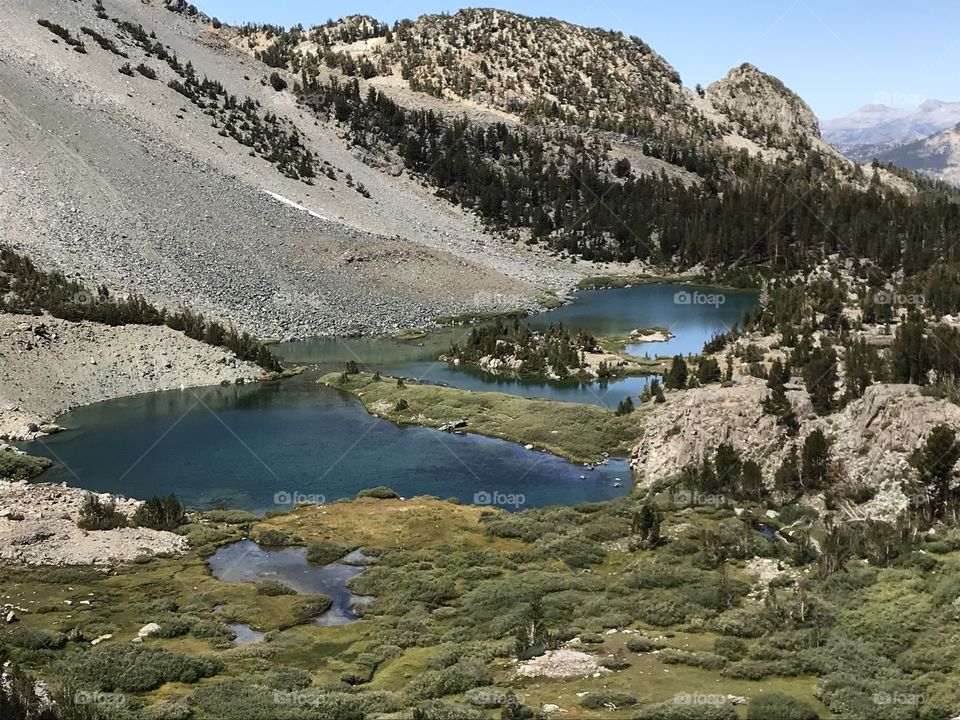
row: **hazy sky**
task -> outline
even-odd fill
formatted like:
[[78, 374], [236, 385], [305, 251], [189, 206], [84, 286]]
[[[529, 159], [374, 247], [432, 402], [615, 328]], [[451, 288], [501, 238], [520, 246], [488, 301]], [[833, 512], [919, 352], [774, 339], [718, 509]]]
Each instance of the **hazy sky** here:
[[[747, 61], [776, 76], [804, 98], [821, 118], [830, 118], [874, 102], [903, 107], [915, 106], [927, 98], [960, 101], [960, 3], [955, 0], [750, 0], [683, 2], [663, 0], [594, 0], [547, 2], [540, 0], [493, 0], [477, 6], [492, 6], [536, 16], [549, 16], [584, 25], [615, 29], [642, 38], [679, 70], [685, 85], [706, 84], [724, 75], [728, 69]], [[349, 0], [330, 4], [300, 0], [192, 0], [204, 11], [230, 23], [265, 22], [289, 26], [299, 22], [308, 26], [348, 14], [367, 14], [389, 22], [426, 13], [454, 12], [467, 4], [442, 0]]]

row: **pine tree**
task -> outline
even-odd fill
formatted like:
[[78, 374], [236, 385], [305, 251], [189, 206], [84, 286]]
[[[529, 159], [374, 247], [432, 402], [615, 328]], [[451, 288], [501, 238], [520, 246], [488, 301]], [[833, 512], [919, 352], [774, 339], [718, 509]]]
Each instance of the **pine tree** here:
[[947, 425], [942, 424], [933, 428], [922, 446], [913, 453], [910, 461], [919, 471], [921, 481], [931, 490], [933, 517], [943, 517], [952, 498], [952, 486], [955, 466], [960, 456], [960, 444], [956, 439], [955, 431]]
[[830, 414], [835, 408], [834, 397], [836, 392], [837, 372], [836, 354], [832, 348], [816, 347], [811, 353], [808, 361], [804, 369], [804, 381], [814, 409], [821, 416]]
[[673, 357], [671, 366], [664, 380], [664, 385], [669, 389], [681, 390], [686, 387], [689, 373], [686, 361], [680, 354]]
[[740, 458], [736, 450], [730, 445], [726, 443], [721, 443], [717, 449], [714, 462], [718, 481], [721, 487], [727, 492], [735, 491], [740, 484], [741, 462]]
[[787, 455], [774, 475], [774, 485], [781, 493], [792, 497], [801, 494], [803, 490], [800, 473], [798, 466], [796, 446], [792, 444], [791, 445]]
[[741, 481], [740, 488], [740, 493], [741, 497], [755, 501], [760, 502], [766, 494], [766, 489], [763, 483], [762, 471], [758, 463], [753, 460], [747, 460], [742, 463], [740, 477]]
[[925, 338], [926, 323], [919, 312], [913, 311], [897, 328], [894, 342], [890, 350], [891, 370], [894, 381], [922, 385], [927, 383], [927, 374], [932, 367], [932, 363]]
[[770, 390], [770, 395], [764, 400], [763, 407], [765, 413], [775, 416], [777, 423], [786, 428], [788, 434], [792, 435], [796, 433], [799, 427], [792, 405], [786, 396], [784, 382], [786, 371], [780, 360], [776, 359], [773, 363], [768, 376], [767, 386]]
[[802, 451], [802, 482], [806, 490], [817, 490], [823, 488], [826, 484], [829, 460], [829, 443], [823, 432], [818, 428], [810, 433], [805, 440]]

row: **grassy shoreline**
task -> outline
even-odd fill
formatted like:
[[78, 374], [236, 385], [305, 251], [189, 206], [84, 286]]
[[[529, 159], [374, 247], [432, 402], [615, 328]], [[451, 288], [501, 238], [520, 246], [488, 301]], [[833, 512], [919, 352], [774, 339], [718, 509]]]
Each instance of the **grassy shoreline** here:
[[583, 463], [600, 461], [604, 452], [616, 457], [626, 457], [642, 436], [642, 410], [623, 417], [598, 406], [524, 398], [497, 392], [475, 392], [408, 381], [400, 388], [395, 378], [382, 377], [378, 380], [368, 373], [348, 375], [343, 383], [341, 373], [330, 373], [320, 378], [320, 383], [355, 395], [369, 412], [395, 422], [436, 428], [466, 418], [466, 431], [535, 446], [574, 462]]

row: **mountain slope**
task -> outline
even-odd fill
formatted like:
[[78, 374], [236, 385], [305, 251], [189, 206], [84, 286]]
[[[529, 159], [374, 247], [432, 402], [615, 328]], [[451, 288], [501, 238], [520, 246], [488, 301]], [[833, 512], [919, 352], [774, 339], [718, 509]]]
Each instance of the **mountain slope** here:
[[[566, 291], [585, 275], [757, 265], [795, 261], [861, 244], [847, 236], [860, 191], [881, 194], [883, 218], [852, 221], [855, 232], [868, 236], [872, 223], [907, 223], [921, 205], [898, 206], [901, 191], [916, 192], [916, 181], [879, 170], [876, 179], [823, 143], [810, 109], [777, 79], [744, 65], [702, 93], [683, 87], [674, 68], [637, 38], [494, 10], [473, 10], [388, 25], [357, 15], [312, 30], [221, 26], [181, 0], [25, 1], [11, 6], [0, 31], [0, 169], [11, 181], [0, 194], [0, 221], [7, 241], [51, 267], [174, 307], [183, 302], [260, 335], [288, 337], [327, 333], [387, 332], [460, 311], [531, 306], [544, 290]], [[816, 212], [794, 198], [808, 196]], [[826, 223], [834, 235], [813, 232]], [[899, 260], [900, 248], [882, 256]]]
[[913, 142], [894, 145], [886, 148], [877, 148], [873, 156], [881, 162], [886, 162], [925, 174], [931, 177], [955, 184], [960, 186], [960, 122], [956, 126]]
[[[265, 83], [267, 67], [223, 43], [212, 27], [153, 3], [105, 1], [102, 13], [93, 4], [62, 1], [14, 3], [0, 29], [0, 170], [11, 181], [0, 195], [0, 219], [5, 239], [45, 264], [174, 306], [184, 302], [263, 335], [303, 335], [329, 332], [386, 331], [423, 322], [435, 315], [478, 307], [523, 305], [543, 287], [565, 287], [577, 277], [550, 259], [492, 237], [461, 211], [434, 198], [422, 185], [372, 167], [332, 129], [304, 115], [290, 99]], [[311, 149], [316, 177], [294, 179], [275, 156], [292, 153], [299, 146]], [[197, 81], [206, 76], [223, 87], [223, 96], [190, 98], [167, 85], [186, 82], [190, 67]], [[233, 125], [260, 123], [259, 140], [231, 129], [230, 98], [241, 106], [249, 97], [253, 109]], [[314, 216], [277, 201], [267, 191], [313, 210]], [[119, 71], [144, 65], [156, 78]]]

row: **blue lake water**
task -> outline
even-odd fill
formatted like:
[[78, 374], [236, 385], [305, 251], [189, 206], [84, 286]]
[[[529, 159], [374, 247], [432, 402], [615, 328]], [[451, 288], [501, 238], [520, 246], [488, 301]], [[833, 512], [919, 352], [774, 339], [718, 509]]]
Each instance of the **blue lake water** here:
[[619, 497], [629, 489], [629, 468], [625, 460], [613, 460], [590, 471], [546, 452], [527, 450], [515, 443], [481, 436], [448, 434], [421, 427], [401, 426], [370, 416], [355, 398], [317, 384], [314, 376], [304, 375], [291, 379], [253, 385], [190, 389], [135, 396], [84, 407], [64, 415], [59, 422], [70, 430], [30, 444], [30, 452], [58, 461], [40, 479], [139, 498], [174, 492], [186, 505], [196, 508], [229, 507], [259, 511], [288, 508], [290, 499], [326, 501], [354, 497], [359, 489], [387, 485], [403, 496], [432, 495], [469, 502], [498, 494], [522, 497], [522, 507], [577, 503]]
[[[611, 499], [626, 494], [631, 483], [627, 461], [614, 458], [592, 470], [511, 442], [474, 435], [445, 434], [429, 428], [401, 426], [370, 416], [355, 398], [316, 383], [316, 370], [291, 379], [254, 385], [187, 389], [124, 398], [77, 409], [57, 421], [69, 430], [28, 445], [31, 452], [56, 461], [40, 479], [138, 498], [174, 493], [189, 507], [201, 509], [223, 506], [259, 512], [289, 507], [290, 500], [326, 501], [354, 497], [358, 490], [385, 484], [404, 496], [427, 495], [501, 505], [510, 509]], [[384, 339], [314, 340], [277, 346], [278, 353], [288, 362], [316, 364], [320, 371], [343, 367], [349, 359], [368, 369], [474, 390], [496, 390], [519, 395], [615, 407], [623, 397], [640, 395], [650, 378], [632, 377], [606, 383], [536, 382], [496, 376], [471, 368], [455, 368], [436, 359], [469, 328], [446, 328], [413, 343]], [[660, 355], [696, 353], [713, 334], [728, 330], [756, 300], [756, 293], [726, 293], [723, 304], [676, 303], [675, 294], [697, 290], [675, 285], [639, 285], [630, 288], [582, 292], [571, 305], [527, 319], [534, 326], [558, 322], [599, 335], [626, 336], [633, 328], [667, 326], [676, 337], [667, 343], [646, 343], [633, 352]]]
[[[575, 330], [583, 329], [597, 336], [627, 337], [634, 329], [663, 326], [675, 336], [666, 342], [630, 344], [626, 351], [640, 357], [667, 357], [699, 353], [707, 340], [741, 322], [743, 315], [758, 301], [756, 292], [718, 291], [710, 288], [672, 284], [646, 284], [623, 288], [577, 292], [573, 302], [552, 311], [531, 316], [523, 321], [537, 328], [559, 322]], [[651, 381], [652, 377], [628, 377], [605, 382], [551, 381], [527, 380], [488, 373], [471, 366], [456, 367], [437, 360], [454, 343], [469, 335], [470, 327], [443, 328], [417, 341], [398, 341], [388, 338], [335, 339], [321, 338], [279, 345], [275, 350], [287, 362], [319, 365], [327, 369], [341, 368], [351, 359], [364, 368], [473, 391], [492, 391], [571, 402], [590, 403], [614, 409], [626, 396], [635, 399]]]

